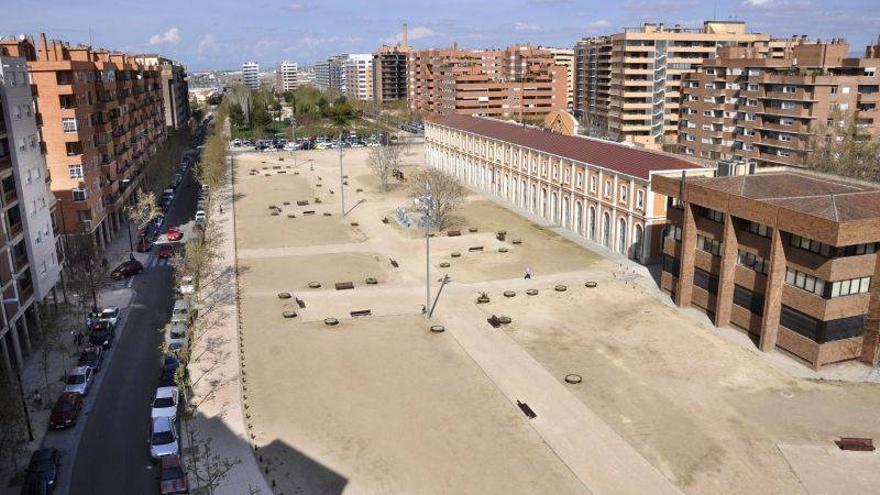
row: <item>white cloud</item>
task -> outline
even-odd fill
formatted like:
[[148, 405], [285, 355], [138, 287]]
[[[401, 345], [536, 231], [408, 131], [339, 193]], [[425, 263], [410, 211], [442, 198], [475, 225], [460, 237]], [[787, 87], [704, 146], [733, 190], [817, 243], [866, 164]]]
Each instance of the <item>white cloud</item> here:
[[177, 27], [173, 27], [163, 33], [151, 36], [148, 42], [152, 45], [168, 44], [175, 45], [179, 44], [182, 40], [181, 32]]
[[766, 6], [772, 3], [772, 0], [745, 0], [745, 4], [752, 6]]
[[197, 48], [197, 52], [200, 54], [215, 50], [217, 47], [217, 43], [215, 37], [210, 33], [206, 33], [200, 41]]
[[539, 31], [542, 29], [538, 25], [521, 22], [516, 22], [514, 25], [514, 29], [517, 31]]
[[[430, 37], [437, 37], [442, 36], [442, 34], [426, 26], [416, 26], [414, 27], [408, 28], [408, 41], [412, 41]], [[386, 38], [380, 41], [384, 44], [394, 44], [402, 41], [402, 34], [398, 32], [395, 36]]]
[[610, 26], [610, 22], [608, 20], [604, 19], [600, 19], [593, 22], [588, 25], [589, 28], [606, 28]]
[[288, 10], [292, 12], [301, 12], [309, 9], [310, 7], [309, 6], [302, 3], [292, 3], [287, 5], [286, 10]]

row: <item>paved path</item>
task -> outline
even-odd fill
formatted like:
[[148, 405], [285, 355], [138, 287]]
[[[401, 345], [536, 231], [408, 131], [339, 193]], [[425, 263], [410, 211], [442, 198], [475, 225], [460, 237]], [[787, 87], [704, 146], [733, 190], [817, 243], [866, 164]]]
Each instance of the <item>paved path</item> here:
[[[242, 404], [242, 389], [238, 343], [238, 312], [236, 302], [235, 244], [232, 163], [230, 158], [226, 185], [215, 192], [214, 209], [210, 213], [216, 231], [206, 233], [219, 239], [219, 261], [213, 273], [202, 279], [210, 281], [201, 288], [201, 294], [208, 294], [199, 303], [200, 308], [211, 308], [200, 315], [213, 321], [204, 336], [195, 343], [192, 354], [195, 358], [188, 366], [196, 397], [209, 396], [199, 405], [195, 420], [190, 423], [201, 439], [210, 438], [214, 452], [230, 460], [240, 461], [228, 474], [216, 491], [215, 495], [247, 495], [251, 489], [259, 489], [259, 493], [267, 495], [272, 493], [261, 473], [248, 441]], [[222, 213], [218, 207], [222, 205]]]

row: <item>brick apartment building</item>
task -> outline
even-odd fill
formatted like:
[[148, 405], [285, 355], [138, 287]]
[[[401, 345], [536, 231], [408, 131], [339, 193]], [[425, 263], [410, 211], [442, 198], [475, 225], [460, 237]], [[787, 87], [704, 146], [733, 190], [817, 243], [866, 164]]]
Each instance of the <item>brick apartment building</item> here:
[[552, 53], [546, 50], [524, 46], [512, 46], [502, 50], [463, 50], [456, 47], [449, 49], [410, 51], [408, 58], [408, 100], [410, 109], [415, 112], [443, 115], [452, 114], [482, 115], [527, 121], [541, 121], [551, 110], [565, 109], [567, 98], [567, 69], [556, 64]]
[[824, 43], [805, 43], [796, 46], [782, 58], [770, 58], [749, 48], [735, 47], [719, 49], [717, 56], [707, 60], [694, 72], [683, 77], [678, 143], [681, 153], [711, 160], [732, 159], [756, 164], [760, 167], [784, 165], [803, 166], [811, 149], [817, 145], [816, 139], [841, 121], [853, 118], [858, 132], [880, 137], [880, 56], [876, 56], [878, 47], [868, 47], [865, 58], [848, 58], [849, 45], [840, 39]]
[[349, 54], [344, 63], [345, 89], [345, 93], [350, 100], [368, 102], [373, 100], [373, 55], [368, 53], [366, 54]]
[[21, 56], [27, 60], [31, 86], [35, 91], [37, 119], [40, 123], [47, 164], [52, 177], [51, 186], [58, 203], [57, 209], [61, 231], [66, 234], [92, 234], [99, 245], [103, 245], [122, 224], [122, 209], [143, 178], [145, 164], [166, 137], [165, 120], [160, 67], [140, 65], [128, 54], [93, 49], [87, 46], [71, 46], [59, 41], [49, 41], [41, 34], [37, 47], [31, 39], [0, 42], [1, 46], [12, 56]]
[[701, 28], [689, 28], [648, 23], [636, 28], [626, 28], [620, 33], [584, 39], [575, 44], [575, 115], [615, 140], [632, 142], [649, 147], [660, 147], [664, 142], [675, 143], [678, 127], [681, 77], [707, 58], [714, 56], [719, 46], [754, 46], [763, 53], [772, 52], [784, 53], [790, 40], [771, 41], [769, 35], [748, 33], [744, 23], [727, 21], [706, 21]]
[[157, 55], [138, 55], [135, 60], [142, 65], [159, 66], [162, 86], [163, 103], [166, 126], [171, 129], [180, 129], [189, 125], [191, 113], [189, 101], [187, 75], [185, 66], [168, 58]]
[[8, 50], [0, 45], [0, 234], [0, 294], [6, 302], [0, 304], [0, 366], [9, 372], [23, 363], [23, 356], [31, 352], [30, 329], [36, 328], [39, 333], [39, 320], [34, 303], [42, 301], [50, 292], [54, 293], [61, 272], [62, 252], [55, 234], [55, 201], [49, 187], [50, 177], [43, 154], [31, 86], [28, 79], [28, 67], [25, 58], [8, 56]]
[[677, 174], [684, 169], [696, 173], [711, 173], [712, 169], [705, 169], [679, 156], [584, 137], [563, 135], [543, 129], [487, 118], [452, 114], [428, 118], [425, 129], [426, 162], [459, 178], [464, 184], [487, 195], [500, 199], [522, 211], [559, 226], [585, 239], [594, 241], [608, 249], [643, 263], [659, 259], [663, 228], [666, 223], [666, 198], [651, 191], [650, 184], [653, 175], [668, 173]]
[[373, 56], [372, 72], [373, 94], [374, 101], [379, 105], [389, 102], [407, 99], [407, 54], [409, 49], [401, 45], [393, 46], [383, 45]]
[[778, 347], [804, 360], [814, 367], [851, 359], [877, 364], [880, 323], [880, 265], [877, 253], [880, 236], [880, 188], [876, 185], [784, 167], [751, 175], [712, 178], [653, 176], [651, 189], [670, 198], [666, 210], [669, 222], [663, 246], [661, 288], [672, 295], [677, 305], [703, 308], [718, 326], [733, 325], [745, 330], [765, 352]]

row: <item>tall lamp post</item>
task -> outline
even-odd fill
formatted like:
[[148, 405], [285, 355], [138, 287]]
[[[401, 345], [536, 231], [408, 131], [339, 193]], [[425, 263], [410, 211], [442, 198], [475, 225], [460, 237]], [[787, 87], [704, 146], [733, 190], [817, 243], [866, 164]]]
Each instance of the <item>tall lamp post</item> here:
[[430, 183], [426, 182], [426, 194], [414, 200], [423, 212], [422, 222], [425, 228], [426, 252], [426, 296], [425, 313], [428, 317], [431, 313], [430, 254], [430, 240], [433, 221], [434, 200], [431, 194]]
[[344, 186], [343, 163], [343, 149], [342, 132], [340, 132], [339, 143], [339, 159], [340, 181], [340, 185], [341, 211], [341, 215], [344, 217], [346, 213], [345, 209], [344, 192]]
[[[29, 410], [23, 387], [21, 376], [21, 369], [22, 363], [19, 363], [19, 368], [16, 372], [16, 376], [22, 408], [25, 420], [29, 442], [34, 440], [33, 430], [30, 417]], [[13, 303], [19, 303], [19, 299], [14, 298], [0, 300], [0, 307], [2, 310], [3, 321], [10, 331], [18, 331], [9, 323], [6, 308], [6, 304]]]

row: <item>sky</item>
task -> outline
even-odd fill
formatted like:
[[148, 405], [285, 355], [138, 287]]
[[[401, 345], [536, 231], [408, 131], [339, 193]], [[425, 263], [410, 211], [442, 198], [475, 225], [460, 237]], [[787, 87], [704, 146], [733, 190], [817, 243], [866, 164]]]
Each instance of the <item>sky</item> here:
[[802, 33], [814, 38], [844, 37], [850, 42], [852, 54], [862, 55], [866, 45], [880, 34], [880, 0], [446, 0], [439, 1], [401, 0], [345, 1], [193, 0], [90, 0], [4, 0], [0, 12], [0, 35], [45, 33], [51, 38], [133, 53], [158, 53], [186, 64], [191, 72], [206, 69], [236, 69], [245, 61], [254, 60], [267, 68], [284, 59], [307, 65], [337, 53], [371, 53], [384, 43], [396, 43], [402, 22], [408, 23], [410, 45], [417, 48], [445, 47], [457, 42], [463, 48], [503, 47], [515, 43], [570, 47], [581, 37], [619, 32], [622, 28], [638, 26], [645, 21], [698, 27], [707, 19], [746, 21], [749, 30], [784, 37]]

